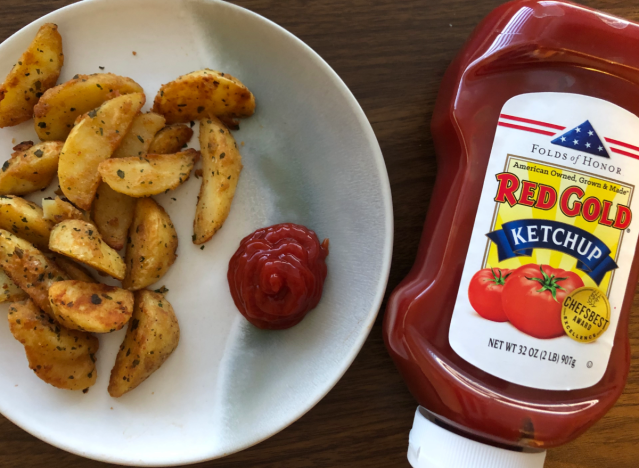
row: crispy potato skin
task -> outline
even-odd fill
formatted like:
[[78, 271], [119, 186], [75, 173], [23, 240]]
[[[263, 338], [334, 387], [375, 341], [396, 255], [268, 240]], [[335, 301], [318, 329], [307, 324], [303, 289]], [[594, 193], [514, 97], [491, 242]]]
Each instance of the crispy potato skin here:
[[93, 218], [96, 225], [105, 242], [114, 249], [119, 251], [124, 247], [126, 240], [128, 231], [133, 219], [136, 201], [135, 199], [115, 191], [107, 184], [102, 182], [98, 188], [93, 204]]
[[152, 143], [147, 152], [150, 154], [170, 154], [177, 153], [186, 146], [193, 136], [193, 131], [189, 126], [182, 124], [174, 124], [163, 128], [156, 135]]
[[3, 165], [0, 174], [0, 195], [25, 195], [46, 188], [51, 182], [57, 172], [59, 155], [63, 145], [63, 142], [52, 141], [36, 145], [22, 151], [18, 150]]
[[123, 287], [130, 290], [138, 290], [156, 282], [167, 272], [177, 257], [176, 252], [178, 245], [178, 237], [170, 218], [163, 208], [150, 198], [139, 198], [136, 205], [134, 219], [129, 231], [128, 242], [125, 261], [127, 266], [126, 276], [123, 281]]
[[227, 74], [209, 69], [205, 69], [181, 76], [177, 79], [162, 86], [155, 99], [153, 111], [165, 116], [168, 124], [183, 123], [213, 116], [250, 117], [255, 112], [255, 98], [248, 88], [237, 79]]
[[146, 155], [151, 144], [156, 134], [164, 127], [165, 121], [164, 117], [151, 111], [150, 113], [140, 114], [135, 117], [132, 123], [131, 127], [119, 146], [113, 154], [113, 158], [118, 158], [140, 156]]
[[9, 232], [0, 229], [0, 265], [9, 278], [19, 287], [30, 296], [37, 306], [48, 314], [51, 314], [51, 308], [48, 299], [48, 290], [53, 283], [69, 279], [67, 275], [53, 262], [48, 259], [45, 255], [28, 242], [15, 236]]
[[[124, 247], [128, 230], [132, 221], [136, 201], [129, 196], [115, 191], [107, 184], [102, 182], [98, 188], [93, 207], [93, 215], [99, 230], [107, 244], [118, 251]], [[165, 120], [163, 116], [151, 112], [144, 114], [140, 114], [135, 117], [131, 127], [118, 148], [111, 158], [120, 158], [145, 156], [157, 132], [164, 126]]]
[[67, 220], [55, 226], [51, 233], [49, 246], [51, 250], [93, 267], [119, 280], [124, 279], [126, 267], [120, 255], [103, 241], [96, 227], [89, 223], [78, 220]]
[[42, 249], [47, 250], [48, 248], [49, 237], [53, 224], [44, 218], [43, 210], [36, 204], [19, 197], [10, 195], [0, 195], [0, 228], [9, 231]]
[[71, 132], [63, 147], [59, 161], [58, 174], [61, 188], [65, 196], [74, 204], [83, 210], [90, 210], [92, 202], [100, 182], [100, 177], [97, 170], [100, 162], [111, 157], [130, 127], [134, 118], [146, 101], [143, 93], [134, 93], [115, 98], [104, 103], [101, 107], [82, 116]]
[[95, 354], [99, 347], [98, 339], [90, 334], [64, 328], [37, 308], [33, 301], [27, 300], [11, 304], [8, 317], [10, 329], [15, 339], [24, 345], [29, 366], [39, 378], [57, 388], [71, 390], [83, 390], [93, 386], [97, 378], [97, 372], [95, 364]]
[[146, 197], [162, 193], [168, 190], [172, 190], [188, 180], [191, 172], [197, 159], [199, 159], [200, 153], [192, 148], [179, 153], [162, 155], [147, 155], [143, 157], [135, 157], [105, 160], [100, 164], [98, 169], [103, 181], [109, 185], [114, 191], [133, 197]]
[[51, 257], [57, 266], [72, 280], [81, 281], [87, 283], [97, 283], [97, 282], [86, 268], [82, 266], [70, 259], [62, 255], [51, 253]]
[[43, 94], [34, 110], [34, 118], [35, 130], [41, 140], [45, 141], [54, 140], [65, 141], [71, 131], [77, 118], [90, 111], [97, 108], [105, 102], [121, 95], [144, 92], [142, 87], [130, 78], [120, 76], [108, 73], [103, 74], [83, 75], [76, 75], [73, 79], [48, 90]]
[[20, 58], [9, 74], [0, 88], [0, 128], [17, 125], [32, 118], [34, 107], [44, 92], [55, 85], [64, 62], [64, 57], [62, 47], [62, 39], [55, 24], [47, 23], [40, 28], [33, 41]]
[[108, 391], [111, 396], [117, 398], [134, 389], [143, 382], [164, 363], [178, 346], [180, 335], [179, 325], [172, 307], [162, 294], [144, 290], [135, 292], [135, 307], [132, 319], [129, 324], [125, 338], [118, 353], [115, 364], [111, 372]]
[[2, 269], [0, 269], [0, 303], [5, 302], [12, 302], [21, 301], [30, 297], [16, 285]]
[[235, 141], [229, 130], [225, 127], [219, 119], [214, 117], [200, 121], [200, 140], [203, 172], [201, 189], [199, 193], [194, 224], [194, 234], [193, 243], [202, 244], [210, 240], [217, 231], [221, 228], [229, 214], [241, 171], [243, 167], [242, 160]]
[[88, 222], [90, 221], [88, 215], [75, 207], [70, 203], [63, 200], [59, 197], [57, 195], [55, 199], [43, 199], [42, 203], [43, 209], [43, 215], [45, 219], [50, 221], [55, 224], [57, 224], [65, 220], [72, 219], [84, 220]]
[[49, 298], [54, 316], [63, 325], [69, 329], [98, 333], [109, 333], [123, 328], [130, 319], [133, 312], [134, 296], [132, 292], [119, 288], [97, 283], [88, 283], [72, 280], [54, 283], [49, 290]]

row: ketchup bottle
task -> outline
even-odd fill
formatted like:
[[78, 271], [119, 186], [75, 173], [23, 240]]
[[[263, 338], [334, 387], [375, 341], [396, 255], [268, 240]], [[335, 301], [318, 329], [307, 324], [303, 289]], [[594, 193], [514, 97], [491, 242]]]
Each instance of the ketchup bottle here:
[[498, 6], [477, 28], [444, 76], [431, 124], [439, 170], [414, 268], [390, 297], [384, 323], [386, 346], [419, 405], [409, 443], [408, 459], [414, 467], [542, 467], [546, 449], [569, 442], [587, 430], [611, 408], [623, 390], [629, 369], [628, 318], [639, 269], [636, 251], [639, 229], [631, 214], [638, 210], [639, 154], [639, 25], [573, 3], [521, 0]]

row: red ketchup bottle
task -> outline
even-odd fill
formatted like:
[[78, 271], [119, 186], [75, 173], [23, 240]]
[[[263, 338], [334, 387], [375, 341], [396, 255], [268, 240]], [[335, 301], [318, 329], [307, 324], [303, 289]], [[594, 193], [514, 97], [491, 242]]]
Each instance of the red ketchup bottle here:
[[628, 317], [639, 269], [636, 251], [639, 229], [631, 214], [639, 209], [636, 190], [639, 178], [639, 25], [575, 4], [559, 1], [514, 1], [496, 8], [476, 29], [443, 78], [431, 126], [440, 168], [414, 268], [391, 296], [384, 321], [386, 346], [419, 405], [409, 440], [408, 458], [413, 466], [450, 468], [539, 467], [544, 464], [545, 450], [569, 442], [587, 430], [611, 408], [623, 390], [629, 369]]

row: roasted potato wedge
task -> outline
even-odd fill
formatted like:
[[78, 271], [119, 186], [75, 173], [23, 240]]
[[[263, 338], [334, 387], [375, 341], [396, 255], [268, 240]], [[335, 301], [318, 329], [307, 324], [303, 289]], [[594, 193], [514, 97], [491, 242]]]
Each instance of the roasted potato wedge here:
[[196, 209], [193, 242], [197, 244], [202, 244], [210, 240], [217, 231], [221, 228], [229, 214], [232, 202], [243, 165], [235, 140], [228, 129], [215, 117], [200, 121], [200, 141], [202, 156], [203, 176]]
[[52, 261], [30, 243], [0, 228], [0, 266], [13, 282], [20, 288], [27, 293], [39, 308], [51, 315], [51, 309], [48, 299], [48, 289], [55, 282], [69, 279], [65, 273]]
[[0, 195], [0, 229], [5, 229], [30, 242], [39, 248], [46, 250], [48, 249], [49, 237], [53, 224], [44, 218], [43, 210], [36, 204], [19, 197], [10, 195]]
[[89, 210], [100, 181], [97, 167], [104, 160], [110, 158], [128, 131], [134, 118], [146, 101], [143, 93], [134, 93], [115, 98], [104, 103], [101, 107], [83, 115], [71, 132], [65, 143], [60, 155], [58, 173], [61, 188], [65, 196], [78, 207], [85, 210]]
[[156, 134], [150, 147], [147, 152], [149, 154], [171, 154], [176, 153], [183, 149], [191, 139], [193, 135], [193, 131], [189, 126], [182, 124], [174, 124], [163, 128]]
[[213, 70], [205, 69], [181, 76], [177, 79], [162, 86], [155, 99], [153, 111], [165, 116], [168, 124], [179, 123], [186, 123], [193, 120], [204, 119], [211, 116], [248, 117], [255, 112], [255, 98], [248, 88], [237, 79], [227, 74]]
[[14, 283], [4, 271], [5, 270], [0, 269], [0, 303], [5, 302], [12, 302], [21, 301], [30, 297]]
[[90, 223], [90, 219], [87, 213], [80, 210], [75, 207], [70, 203], [61, 199], [57, 195], [55, 199], [43, 199], [42, 201], [43, 215], [45, 219], [51, 221], [53, 224], [57, 224], [65, 220], [72, 219], [84, 220]]
[[119, 280], [124, 279], [126, 267], [120, 255], [103, 241], [96, 227], [89, 223], [78, 220], [68, 220], [56, 225], [51, 233], [49, 247], [53, 251], [69, 257], [80, 262], [91, 266]]
[[98, 188], [93, 205], [93, 219], [103, 239], [109, 246], [118, 251], [124, 247], [126, 240], [129, 228], [132, 222], [135, 208], [136, 200], [126, 195], [116, 192], [107, 184], [103, 182]]
[[184, 151], [169, 155], [147, 155], [143, 157], [134, 157], [106, 160], [101, 163], [98, 169], [103, 181], [109, 185], [115, 191], [133, 197], [146, 197], [162, 193], [168, 190], [173, 190], [189, 179], [191, 171], [200, 154], [195, 149], [188, 149]]
[[178, 346], [180, 335], [179, 325], [171, 304], [161, 294], [146, 290], [142, 290], [135, 293], [135, 308], [124, 339], [117, 356], [109, 381], [108, 391], [111, 396], [117, 398], [134, 389], [143, 382], [163, 364]]
[[124, 288], [131, 290], [138, 290], [156, 282], [166, 273], [177, 257], [176, 252], [178, 245], [178, 237], [170, 218], [163, 208], [150, 198], [140, 198], [136, 203], [134, 219], [129, 231], [128, 242], [125, 260], [127, 267], [126, 276], [122, 284]]
[[51, 183], [57, 172], [59, 155], [64, 143], [52, 141], [36, 145], [24, 150], [17, 150], [3, 165], [0, 174], [0, 195], [25, 195], [45, 188]]
[[105, 102], [121, 95], [143, 92], [143, 88], [132, 79], [108, 73], [103, 74], [83, 75], [76, 75], [73, 79], [48, 90], [42, 96], [34, 109], [34, 120], [36, 133], [42, 141], [54, 140], [65, 141], [71, 131], [77, 118], [82, 115], [100, 106]]
[[72, 280], [81, 281], [87, 283], [95, 283], [97, 282], [86, 268], [65, 256], [57, 254], [50, 254], [57, 266]]
[[62, 46], [62, 39], [55, 24], [47, 23], [41, 27], [33, 41], [14, 66], [0, 89], [0, 127], [14, 126], [32, 118], [35, 105], [44, 92], [55, 85], [60, 74], [64, 61]]
[[54, 283], [49, 290], [49, 298], [54, 316], [62, 325], [69, 329], [98, 333], [109, 333], [123, 328], [130, 319], [133, 312], [134, 296], [132, 292], [119, 288], [96, 283], [88, 283], [73, 280]]
[[97, 338], [87, 333], [66, 329], [38, 309], [34, 302], [30, 300], [11, 304], [8, 317], [10, 329], [15, 339], [24, 345], [26, 354], [30, 367], [40, 379], [58, 388], [70, 390], [84, 390], [94, 385], [97, 375], [95, 354], [100, 346]]
[[146, 155], [151, 144], [156, 134], [164, 127], [165, 121], [165, 117], [152, 112], [137, 115], [134, 119], [131, 127], [119, 146], [113, 154], [113, 158], [118, 158], [140, 156]]

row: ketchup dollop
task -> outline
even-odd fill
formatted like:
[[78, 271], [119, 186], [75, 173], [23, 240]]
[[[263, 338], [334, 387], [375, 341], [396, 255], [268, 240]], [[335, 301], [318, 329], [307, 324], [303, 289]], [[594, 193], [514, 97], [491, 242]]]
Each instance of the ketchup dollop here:
[[229, 262], [228, 278], [231, 294], [238, 309], [249, 322], [261, 329], [284, 329], [292, 327], [301, 321], [309, 311], [315, 308], [320, 301], [327, 272], [325, 259], [328, 255], [328, 239], [324, 240], [321, 245], [315, 232], [303, 226], [291, 223], [284, 223], [258, 230], [243, 239], [237, 251]]

